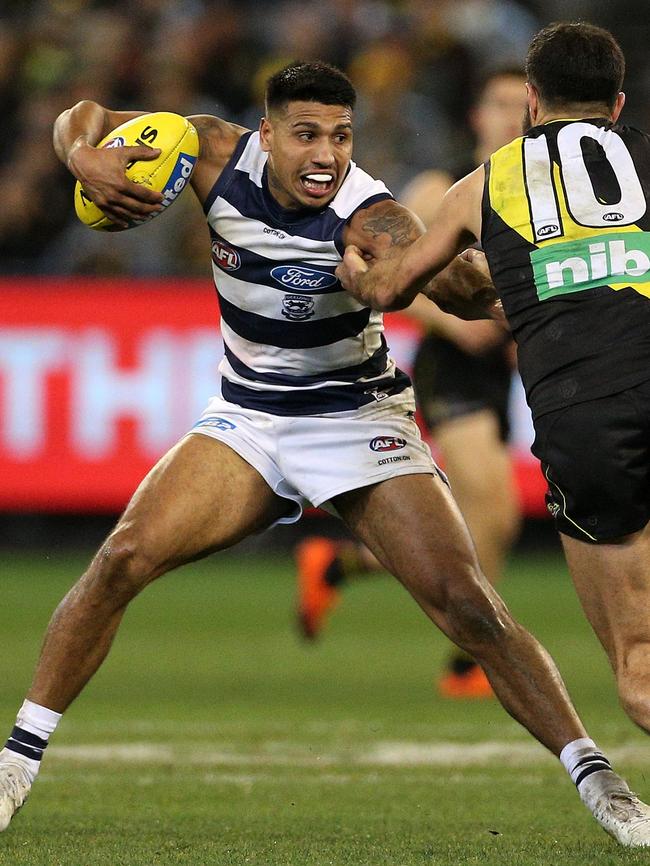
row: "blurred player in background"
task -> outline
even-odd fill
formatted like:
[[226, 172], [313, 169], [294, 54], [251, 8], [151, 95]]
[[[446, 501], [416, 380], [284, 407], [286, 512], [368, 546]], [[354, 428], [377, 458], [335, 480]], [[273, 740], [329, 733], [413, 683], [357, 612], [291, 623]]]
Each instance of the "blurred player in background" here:
[[[270, 79], [259, 133], [207, 115], [192, 117], [200, 137], [200, 155], [191, 181], [208, 219], [225, 346], [221, 397], [214, 397], [192, 431], [164, 456], [140, 485], [124, 513], [83, 576], [63, 599], [50, 621], [32, 685], [0, 757], [0, 830], [5, 828], [28, 795], [50, 737], [61, 717], [106, 657], [128, 603], [150, 583], [171, 569], [234, 543], [277, 522], [296, 522], [306, 503], [328, 504], [401, 582], [435, 624], [481, 662], [502, 705], [567, 766], [566, 753], [580, 754], [583, 799], [590, 774], [609, 764], [586, 735], [550, 656], [512, 617], [480, 569], [469, 533], [444, 479], [421, 440], [414, 419], [414, 401], [409, 379], [394, 366], [383, 337], [381, 314], [344, 292], [334, 276], [346, 243], [375, 258], [413, 241], [422, 232], [416, 217], [392, 199], [385, 187], [351, 162], [354, 89], [342, 72], [320, 63], [287, 66]], [[129, 161], [160, 155], [146, 147], [95, 148], [96, 144], [118, 125], [141, 113], [111, 111], [94, 102], [81, 102], [60, 116], [55, 126], [56, 153], [83, 185], [86, 194], [117, 224], [125, 226], [162, 208], [162, 195], [126, 179], [124, 170]], [[650, 844], [650, 816], [632, 834], [618, 801], [605, 793], [589, 807], [596, 818], [625, 845]], [[459, 259], [456, 269], [484, 282], [472, 266]], [[629, 799], [628, 809], [647, 809], [637, 799]]]
[[[621, 90], [626, 67], [622, 51], [610, 32], [584, 23], [550, 25], [533, 37], [526, 60], [528, 115], [525, 134], [496, 152], [487, 162], [453, 186], [426, 234], [404, 250], [390, 251], [376, 263], [369, 262], [352, 248], [347, 249], [338, 276], [360, 301], [382, 309], [408, 304], [471, 238], [480, 238], [485, 253], [468, 249], [465, 259], [479, 263], [492, 279], [518, 346], [518, 362], [535, 426], [534, 454], [539, 457], [548, 483], [547, 504], [556, 521], [567, 560], [583, 609], [606, 651], [616, 677], [619, 699], [630, 718], [650, 734], [650, 307], [650, 135], [618, 122], [626, 99]], [[602, 793], [619, 790], [622, 800], [629, 796], [605, 768], [594, 772]], [[642, 810], [630, 810], [630, 825], [642, 819]], [[580, 773], [581, 760], [574, 755], [569, 762]], [[578, 785], [585, 800], [593, 803], [592, 794]], [[472, 299], [463, 293], [462, 304], [468, 309]]]
[[[445, 313], [420, 295], [407, 311], [428, 332], [418, 348], [414, 369], [416, 399], [424, 424], [432, 434], [455, 497], [469, 527], [483, 572], [493, 585], [499, 580], [507, 553], [518, 532], [520, 520], [519, 504], [512, 476], [511, 459], [507, 448], [509, 403], [514, 356], [514, 344], [502, 324], [492, 321], [466, 321]], [[421, 173], [406, 187], [400, 198], [428, 226], [435, 217], [444, 194], [454, 182], [488, 159], [491, 154], [520, 134], [526, 103], [525, 75], [522, 69], [510, 67], [494, 71], [485, 78], [469, 113], [469, 124], [477, 142], [471, 156], [454, 174], [433, 170]], [[341, 585], [357, 576], [380, 570], [381, 566], [367, 549], [352, 540], [338, 542], [319, 536], [304, 540], [295, 551], [298, 574], [298, 618], [302, 634], [310, 640], [319, 635], [327, 615], [339, 599]], [[453, 698], [491, 697], [492, 690], [482, 669], [471, 657], [456, 648], [437, 685], [442, 696]]]

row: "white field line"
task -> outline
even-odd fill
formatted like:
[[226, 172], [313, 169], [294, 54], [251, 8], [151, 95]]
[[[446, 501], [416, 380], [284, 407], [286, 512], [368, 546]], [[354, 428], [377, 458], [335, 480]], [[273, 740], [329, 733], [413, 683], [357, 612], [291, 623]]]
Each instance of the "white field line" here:
[[[353, 765], [364, 767], [470, 767], [491, 765], [524, 766], [549, 764], [555, 760], [549, 753], [536, 743], [493, 741], [477, 743], [437, 742], [431, 743], [388, 741], [360, 747], [323, 750], [303, 744], [276, 741], [265, 744], [257, 751], [238, 750], [236, 746], [216, 748], [209, 743], [195, 742], [186, 744], [124, 743], [85, 745], [52, 745], [48, 750], [47, 758], [78, 763], [112, 763], [157, 765], [242, 766], [349, 767]], [[604, 750], [613, 762], [648, 766], [650, 762], [650, 746], [631, 744]]]

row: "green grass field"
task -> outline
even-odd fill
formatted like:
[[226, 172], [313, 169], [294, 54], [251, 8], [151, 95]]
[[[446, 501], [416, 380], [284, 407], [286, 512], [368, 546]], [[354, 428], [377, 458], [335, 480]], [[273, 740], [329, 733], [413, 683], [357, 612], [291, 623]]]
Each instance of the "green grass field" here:
[[[620, 850], [591, 820], [559, 764], [539, 747], [493, 702], [443, 702], [432, 686], [447, 645], [403, 591], [390, 577], [351, 585], [321, 644], [302, 645], [292, 629], [293, 579], [290, 560], [281, 556], [221, 555], [163, 578], [131, 606], [108, 662], [62, 721], [28, 805], [0, 840], [0, 864], [43, 866], [188, 864], [326, 866], [410, 866], [604, 864], [650, 863], [650, 853]], [[618, 756], [617, 763], [640, 793], [650, 796], [650, 748], [617, 707], [610, 671], [580, 612], [559, 554], [513, 559], [503, 592], [517, 616], [544, 641], [555, 657], [594, 738]], [[2, 591], [1, 717], [7, 733], [25, 691], [49, 613], [84, 564], [84, 557], [6, 554], [1, 557]]]

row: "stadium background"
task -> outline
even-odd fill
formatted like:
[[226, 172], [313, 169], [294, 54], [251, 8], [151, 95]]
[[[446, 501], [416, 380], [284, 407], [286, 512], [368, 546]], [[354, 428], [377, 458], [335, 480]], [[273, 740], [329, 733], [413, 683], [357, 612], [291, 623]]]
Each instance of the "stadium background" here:
[[[0, 719], [8, 728], [20, 703], [49, 614], [108, 527], [141, 474], [196, 415], [215, 386], [219, 318], [209, 278], [208, 242], [201, 212], [188, 194], [151, 225], [111, 237], [88, 231], [74, 220], [71, 177], [53, 157], [51, 125], [60, 110], [85, 97], [110, 106], [214, 113], [256, 127], [264, 78], [277, 67], [295, 58], [323, 58], [347, 69], [359, 90], [354, 158], [398, 193], [411, 176], [430, 166], [452, 168], [471, 145], [464, 118], [473, 86], [491, 67], [522, 61], [529, 38], [542, 23], [580, 16], [613, 29], [628, 60], [626, 121], [647, 128], [650, 85], [647, 3], [624, 0], [302, 0], [298, 2], [5, 0], [0, 6], [0, 583]], [[307, 653], [292, 629], [293, 572], [289, 552], [301, 529], [285, 528], [163, 580], [132, 605], [110, 658], [62, 723], [32, 802], [0, 842], [0, 865], [77, 864], [140, 864], [177, 863], [408, 866], [412, 864], [612, 864], [611, 846], [579, 806], [570, 785], [550, 759], [491, 701], [471, 708], [438, 700], [431, 684], [448, 648], [403, 593], [387, 579], [352, 586], [323, 643]], [[516, 615], [539, 636], [554, 654], [588, 726], [647, 798], [647, 748], [618, 708], [607, 665], [577, 606], [549, 520], [536, 520], [513, 558], [502, 590]], [[399, 318], [390, 324], [390, 340], [400, 361], [407, 365], [416, 335]], [[520, 460], [531, 434], [523, 412], [517, 423]], [[534, 486], [529, 508], [540, 509], [539, 487]]]
[[[454, 171], [471, 146], [466, 120], [468, 102], [483, 73], [496, 66], [521, 62], [532, 32], [553, 18], [583, 16], [614, 29], [628, 56], [626, 121], [644, 126], [650, 71], [644, 40], [644, 3], [561, 0], [412, 0], [324, 0], [317, 2], [97, 2], [78, 0], [4, 3], [0, 15], [0, 191], [0, 496], [5, 539], [30, 540], [30, 533], [70, 528], [78, 538], [77, 523], [6, 515], [116, 513], [153, 461], [189, 427], [217, 385], [218, 315], [209, 284], [209, 244], [201, 210], [188, 195], [164, 219], [114, 237], [88, 231], [76, 221], [71, 205], [72, 178], [56, 159], [51, 146], [51, 126], [59, 111], [84, 97], [112, 107], [214, 113], [252, 128], [258, 124], [264, 80], [274, 69], [295, 58], [323, 58], [349, 71], [359, 91], [354, 158], [373, 175], [383, 178], [396, 195], [417, 172], [433, 166]], [[543, 486], [528, 450], [532, 434], [521, 390], [513, 402], [514, 447], [525, 510], [529, 516], [543, 516]], [[399, 316], [388, 318], [389, 341], [400, 364], [408, 369], [418, 332]]]

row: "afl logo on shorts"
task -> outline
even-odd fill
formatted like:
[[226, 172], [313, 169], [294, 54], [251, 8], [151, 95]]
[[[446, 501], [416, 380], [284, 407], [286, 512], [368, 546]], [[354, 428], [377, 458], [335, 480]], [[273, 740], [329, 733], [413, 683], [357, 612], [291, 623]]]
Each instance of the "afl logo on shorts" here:
[[379, 436], [370, 441], [369, 446], [370, 449], [375, 452], [386, 452], [399, 450], [405, 447], [407, 443], [405, 439], [399, 437], [389, 436]]
[[193, 426], [196, 427], [212, 427], [222, 431], [228, 431], [236, 428], [236, 424], [222, 417], [214, 416], [208, 416], [201, 419]]
[[241, 263], [240, 257], [236, 250], [233, 249], [221, 241], [213, 240], [211, 248], [211, 256], [214, 263], [223, 270], [228, 271], [232, 271], [236, 270], [240, 267]]
[[293, 295], [285, 295], [283, 299], [281, 314], [292, 321], [303, 321], [313, 316], [315, 303], [311, 296]]

